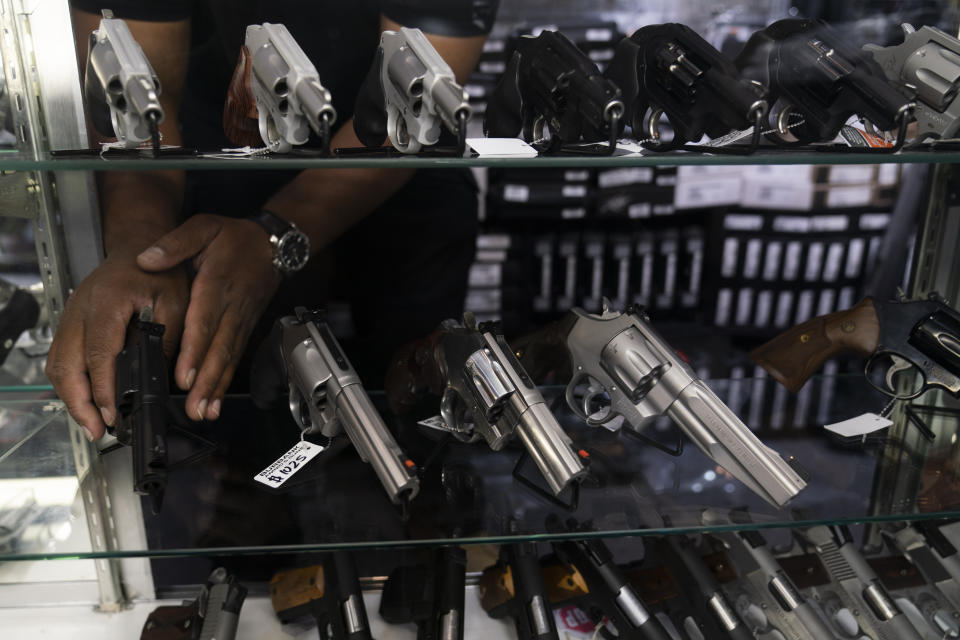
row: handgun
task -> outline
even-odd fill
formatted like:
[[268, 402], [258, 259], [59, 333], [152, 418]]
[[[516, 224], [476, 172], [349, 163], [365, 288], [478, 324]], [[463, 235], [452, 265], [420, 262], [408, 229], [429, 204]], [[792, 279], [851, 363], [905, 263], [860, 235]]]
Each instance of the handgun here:
[[879, 131], [898, 130], [897, 142], [888, 151], [897, 151], [905, 140], [906, 127], [912, 117], [914, 102], [890, 83], [877, 63], [867, 54], [853, 48], [822, 20], [785, 19], [776, 22], [752, 35], [735, 61], [744, 77], [768, 86], [775, 139], [782, 142], [791, 135], [801, 144], [820, 141], [831, 142], [849, 118], [855, 115], [867, 120]]
[[212, 572], [195, 601], [185, 601], [183, 605], [175, 606], [160, 606], [150, 613], [141, 632], [140, 640], [234, 640], [237, 633], [240, 611], [247, 594], [247, 588], [240, 584], [235, 576], [227, 573], [226, 569], [219, 567]]
[[[698, 142], [705, 133], [714, 139], [734, 129], [744, 129], [753, 125], [758, 142], [760, 127], [767, 113], [766, 89], [762, 84], [744, 79], [732, 62], [690, 28], [681, 24], [671, 23], [642, 27], [619, 42], [614, 57], [603, 74], [620, 88], [625, 108], [625, 118], [632, 128], [635, 137], [653, 139], [653, 149], [662, 150], [682, 147], [686, 142]], [[674, 131], [672, 140], [662, 143], [659, 128], [660, 115], [666, 115]]]
[[955, 137], [960, 127], [960, 101], [956, 100], [960, 83], [960, 41], [935, 27], [925, 26], [915, 30], [911, 24], [903, 24], [904, 40], [901, 44], [884, 47], [872, 44], [865, 45], [863, 49], [870, 54], [883, 71], [890, 82], [899, 87], [908, 98], [916, 91], [916, 103], [913, 113], [918, 129], [917, 139], [921, 140], [929, 136], [946, 139]]
[[857, 609], [870, 612], [869, 621], [862, 619], [861, 626], [870, 625], [879, 640], [887, 638], [899, 640], [920, 640], [921, 636], [908, 620], [881, 582], [877, 574], [856, 547], [847, 525], [819, 526], [796, 532], [802, 541], [813, 546], [831, 575], [857, 604]]
[[750, 640], [753, 635], [738, 615], [721, 588], [719, 583], [693, 546], [693, 541], [685, 534], [675, 534], [657, 538], [655, 545], [657, 556], [664, 564], [672, 575], [679, 591], [683, 594], [687, 601], [694, 604], [697, 608], [692, 617], [698, 624], [715, 626], [731, 640]]
[[464, 609], [466, 570], [466, 555], [462, 547], [438, 547], [429, 552], [429, 557], [424, 564], [402, 566], [392, 571], [384, 586], [379, 612], [384, 621], [392, 624], [417, 623], [417, 640], [464, 640]]
[[97, 131], [103, 136], [115, 136], [124, 148], [133, 148], [148, 140], [152, 141], [154, 156], [159, 155], [160, 143], [159, 124], [164, 120], [164, 112], [160, 103], [161, 83], [139, 44], [134, 39], [125, 21], [113, 18], [112, 10], [104, 9], [98, 29], [90, 33], [84, 92], [90, 111], [91, 121]]
[[387, 136], [395, 148], [403, 153], [416, 154], [422, 147], [436, 144], [439, 139], [442, 125], [457, 137], [459, 155], [465, 151], [467, 123], [472, 111], [468, 103], [468, 95], [458, 83], [452, 70], [439, 54], [420, 29], [402, 27], [397, 31], [388, 30], [383, 32], [374, 63], [359, 93], [355, 109], [354, 128], [359, 140], [367, 147], [380, 147]]
[[[631, 304], [623, 314], [606, 309], [599, 316], [575, 307], [562, 319], [515, 343], [519, 357], [536, 376], [547, 368], [537, 361], [542, 353], [552, 365], [566, 354], [572, 377], [566, 387], [566, 400], [572, 411], [591, 426], [606, 425], [615, 429], [613, 418], [620, 415], [631, 429], [640, 432], [659, 415], [666, 414], [709, 457], [771, 504], [781, 508], [806, 485], [793, 460], [785, 461], [774, 451], [763, 444], [748, 428], [707, 386], [651, 325], [645, 309]], [[586, 392], [577, 397], [585, 385]]]
[[[865, 374], [869, 383], [882, 393], [898, 399], [913, 399], [932, 388], [943, 389], [955, 397], [960, 397], [960, 314], [934, 291], [924, 300], [909, 300], [902, 296], [899, 301], [884, 301], [868, 297], [850, 309], [814, 318], [792, 328], [753, 350], [749, 356], [789, 390], [796, 392], [827, 359], [843, 353], [854, 353], [868, 358], [865, 368]], [[901, 378], [910, 371], [918, 373], [909, 389], [900, 389]], [[876, 379], [882, 373], [883, 381], [879, 383]]]
[[152, 307], [144, 307], [129, 325], [124, 347], [116, 358], [115, 391], [118, 419], [115, 425], [106, 427], [121, 445], [132, 447], [134, 492], [148, 496], [154, 515], [160, 512], [167, 483], [168, 460], [167, 439], [168, 427], [171, 420], [168, 412], [169, 388], [166, 364], [162, 343], [165, 326], [154, 322]]
[[911, 560], [930, 583], [934, 584], [944, 595], [956, 605], [960, 605], [960, 558], [957, 549], [940, 530], [935, 522], [918, 521], [904, 526], [897, 530], [883, 530], [883, 535]]
[[280, 318], [282, 355], [289, 382], [289, 400], [291, 413], [304, 435], [317, 434], [328, 442], [344, 431], [362, 460], [372, 466], [388, 496], [394, 504], [404, 504], [415, 497], [420, 487], [416, 465], [400, 448], [367, 394], [359, 378], [325, 320], [323, 311], [310, 311], [298, 306], [295, 315]]
[[224, 129], [227, 136], [235, 145], [256, 144], [257, 140], [252, 140], [246, 122], [253, 100], [256, 106], [260, 139], [271, 152], [286, 153], [308, 141], [311, 129], [319, 137], [323, 153], [328, 153], [332, 126], [336, 120], [337, 114], [332, 104], [330, 92], [321, 84], [317, 70], [285, 26], [281, 24], [262, 23], [246, 27], [245, 39], [224, 106]]
[[521, 36], [499, 83], [488, 101], [484, 122], [484, 134], [491, 137], [521, 137], [526, 141], [535, 144], [541, 151], [556, 152], [564, 145], [582, 142], [607, 142], [610, 154], [615, 150], [617, 137], [623, 130], [624, 105], [619, 88], [610, 80], [601, 75], [596, 65], [562, 33], [546, 30], [535, 36]]
[[505, 544], [500, 547], [500, 558], [498, 563], [484, 570], [479, 583], [481, 606], [492, 618], [514, 617], [518, 640], [559, 640], [552, 608], [548, 598], [535, 542], [521, 542], [513, 544]]
[[372, 640], [371, 630], [354, 561], [349, 551], [339, 550], [334, 552], [324, 564], [278, 572], [270, 579], [270, 595], [273, 608], [281, 622], [287, 623], [308, 614], [316, 620], [321, 640]]
[[519, 362], [503, 336], [497, 323], [476, 323], [471, 313], [466, 313], [462, 324], [452, 319], [445, 320], [432, 334], [402, 348], [394, 357], [388, 370], [385, 387], [390, 408], [398, 415], [409, 412], [428, 394], [442, 395], [440, 410], [445, 429], [460, 441], [473, 442], [484, 439], [492, 450], [500, 451], [516, 433], [540, 470], [554, 494], [558, 495], [568, 486], [587, 472], [581, 460], [586, 454], [574, 452], [571, 441], [547, 406], [542, 395]]
[[581, 607], [598, 625], [605, 616], [611, 621], [617, 632], [616, 638], [628, 640], [669, 640], [670, 636], [658, 618], [650, 612], [615, 562], [607, 545], [599, 538], [587, 538], [578, 540], [551, 541], [557, 557], [566, 565], [574, 567], [587, 589], [586, 598], [580, 601]]

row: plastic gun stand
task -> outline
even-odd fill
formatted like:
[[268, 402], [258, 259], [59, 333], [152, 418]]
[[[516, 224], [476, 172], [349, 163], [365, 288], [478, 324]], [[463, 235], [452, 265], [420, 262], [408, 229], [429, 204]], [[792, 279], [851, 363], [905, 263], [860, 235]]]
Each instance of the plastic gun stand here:
[[585, 144], [575, 143], [561, 144], [557, 151], [551, 151], [549, 141], [541, 138], [530, 143], [538, 152], [539, 156], [551, 155], [598, 156], [612, 156], [616, 152], [619, 132], [619, 124], [620, 114], [616, 111], [612, 111], [610, 122], [610, 135], [608, 140], [605, 144], [595, 143], [589, 143]]
[[750, 145], [739, 145], [715, 146], [684, 143], [675, 145], [671, 143], [646, 143], [642, 145], [645, 149], [656, 152], [681, 151], [715, 154], [742, 155], [751, 155], [759, 148], [762, 136], [762, 123], [763, 113], [759, 111], [754, 111], [753, 130]]
[[162, 159], [167, 158], [194, 157], [198, 155], [198, 150], [184, 147], [161, 147], [158, 152], [146, 147], [137, 147], [139, 148], [126, 149], [112, 148], [107, 150], [95, 149], [73, 149], [53, 150], [49, 152], [51, 157], [61, 157], [65, 158], [76, 157], [84, 158], [88, 157], [109, 159], [114, 157], [123, 158], [136, 158], [145, 157]]

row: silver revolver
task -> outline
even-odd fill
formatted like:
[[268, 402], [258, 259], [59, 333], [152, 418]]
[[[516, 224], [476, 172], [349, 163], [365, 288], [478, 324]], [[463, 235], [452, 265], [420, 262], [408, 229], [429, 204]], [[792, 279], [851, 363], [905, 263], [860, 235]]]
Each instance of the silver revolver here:
[[265, 145], [273, 152], [288, 153], [294, 145], [303, 145], [308, 139], [311, 128], [320, 137], [323, 148], [328, 149], [332, 125], [336, 119], [336, 112], [331, 101], [331, 94], [320, 82], [317, 70], [283, 24], [264, 23], [260, 25], [248, 25], [244, 42], [251, 60], [250, 84], [257, 104], [260, 134]]
[[160, 103], [161, 83], [139, 44], [134, 39], [126, 23], [122, 20], [113, 18], [113, 12], [105, 9], [98, 29], [90, 33], [85, 79], [85, 95], [90, 107], [90, 116], [95, 129], [103, 136], [114, 136], [126, 148], [133, 148], [151, 139], [155, 155], [159, 151], [159, 124], [164, 120], [164, 112]]
[[289, 378], [289, 399], [291, 412], [304, 434], [319, 434], [330, 440], [345, 432], [361, 458], [372, 466], [391, 501], [397, 505], [413, 499], [419, 491], [419, 481], [414, 463], [400, 448], [367, 394], [359, 378], [327, 324], [323, 313], [298, 307], [295, 316], [288, 316], [281, 319], [283, 361]]
[[478, 327], [469, 312], [463, 324], [450, 318], [429, 336], [407, 346], [395, 356], [387, 375], [386, 391], [392, 410], [399, 414], [408, 411], [428, 392], [442, 396], [441, 405], [442, 428], [463, 442], [476, 442], [482, 438], [493, 451], [500, 451], [516, 433], [556, 496], [561, 493], [569, 484], [587, 473], [579, 455], [574, 451], [571, 441], [547, 406], [542, 396], [495, 325], [482, 322]]
[[910, 24], [903, 24], [904, 40], [901, 44], [886, 47], [870, 44], [863, 47], [881, 67], [888, 79], [898, 86], [916, 91], [918, 100], [913, 113], [918, 125], [918, 140], [932, 134], [940, 138], [955, 138], [960, 128], [960, 102], [957, 97], [960, 86], [960, 40], [934, 27], [926, 26], [916, 29]]
[[466, 125], [471, 113], [467, 93], [456, 81], [453, 71], [419, 29], [402, 27], [399, 31], [383, 31], [376, 62], [365, 83], [379, 86], [366, 86], [361, 93], [360, 100], [375, 95], [380, 104], [367, 106], [371, 111], [358, 106], [355, 124], [359, 139], [367, 146], [378, 146], [383, 142], [381, 114], [386, 111], [386, 133], [392, 145], [403, 153], [417, 153], [422, 147], [436, 144], [439, 140], [441, 123], [458, 138], [459, 152], [463, 152], [466, 135]]
[[[641, 306], [629, 306], [625, 313], [608, 311], [605, 306], [602, 315], [590, 314], [575, 307], [559, 325], [574, 375], [566, 387], [566, 402], [578, 416], [592, 426], [601, 425], [616, 428], [611, 421], [617, 416], [638, 433], [660, 415], [667, 414], [704, 453], [759, 495], [775, 506], [782, 507], [807, 485], [796, 469], [760, 441], [749, 429], [706, 385], [692, 369], [652, 327]], [[586, 384], [587, 393], [577, 397]]]

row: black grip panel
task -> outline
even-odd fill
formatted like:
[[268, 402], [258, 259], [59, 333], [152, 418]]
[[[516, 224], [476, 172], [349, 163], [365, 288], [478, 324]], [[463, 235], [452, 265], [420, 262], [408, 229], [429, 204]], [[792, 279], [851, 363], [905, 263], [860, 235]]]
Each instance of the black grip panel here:
[[521, 54], [516, 50], [488, 102], [484, 119], [484, 132], [487, 137], [503, 138], [516, 137], [523, 128], [523, 100], [519, 85], [519, 79], [521, 60]]
[[36, 326], [40, 313], [39, 305], [33, 295], [21, 289], [16, 289], [10, 299], [0, 313], [0, 366], [4, 362], [12, 349], [18, 337], [25, 331]]
[[378, 47], [376, 57], [358, 94], [354, 110], [353, 122], [354, 130], [361, 143], [368, 147], [381, 147], [388, 136], [385, 96], [381, 80], [381, 69], [384, 62], [384, 56], [382, 47]]
[[88, 110], [89, 118], [95, 129], [101, 135], [107, 137], [115, 137], [109, 103], [107, 102], [106, 91], [93, 67], [91, 59], [92, 53], [96, 44], [96, 35], [91, 33], [88, 45], [88, 54], [85, 71], [84, 88], [84, 94]]
[[633, 130], [635, 136], [643, 130], [643, 118], [649, 106], [648, 98], [641, 89], [640, 80], [640, 71], [638, 64], [640, 53], [640, 47], [635, 41], [628, 37], [624, 37], [617, 46], [614, 56], [602, 75], [610, 80], [620, 89], [625, 111], [624, 124], [628, 124]]

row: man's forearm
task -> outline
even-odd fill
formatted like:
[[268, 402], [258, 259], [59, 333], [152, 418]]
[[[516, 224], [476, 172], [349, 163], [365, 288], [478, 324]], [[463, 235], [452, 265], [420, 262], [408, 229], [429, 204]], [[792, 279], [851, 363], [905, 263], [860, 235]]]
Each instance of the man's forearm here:
[[[264, 207], [290, 222], [294, 223], [310, 237], [311, 251], [315, 253], [325, 247], [365, 216], [370, 213], [394, 194], [412, 177], [414, 170], [402, 169], [375, 168], [371, 169], [311, 169], [305, 170], [267, 201]], [[362, 147], [354, 132], [352, 120], [348, 120], [333, 137], [331, 147]]]
[[184, 174], [178, 171], [163, 172], [103, 172], [98, 179], [103, 220], [104, 246], [106, 256], [117, 250], [131, 250], [138, 253], [178, 225], [183, 194]]

